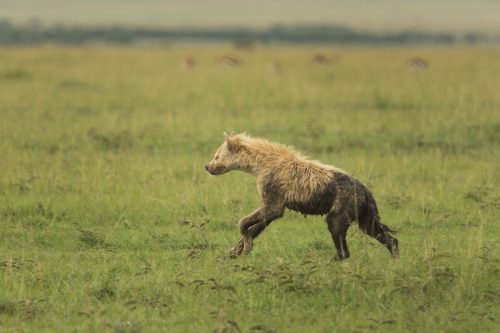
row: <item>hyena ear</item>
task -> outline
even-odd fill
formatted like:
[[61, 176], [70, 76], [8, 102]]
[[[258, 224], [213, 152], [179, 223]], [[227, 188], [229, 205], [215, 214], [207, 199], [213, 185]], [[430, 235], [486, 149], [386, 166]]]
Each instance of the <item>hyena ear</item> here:
[[228, 134], [225, 132], [223, 132], [224, 138], [226, 139], [233, 136], [237, 135], [238, 133], [234, 131], [233, 131], [229, 134]]
[[230, 137], [226, 137], [226, 142], [228, 151], [231, 153], [236, 153], [240, 151], [241, 147], [240, 141]]

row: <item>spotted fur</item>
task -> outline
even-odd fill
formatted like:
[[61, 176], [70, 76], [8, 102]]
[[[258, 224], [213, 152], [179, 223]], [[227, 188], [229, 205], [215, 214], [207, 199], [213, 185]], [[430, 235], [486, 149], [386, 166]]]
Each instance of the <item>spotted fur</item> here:
[[223, 144], [218, 148], [212, 161], [204, 167], [211, 175], [219, 175], [234, 170], [239, 170], [256, 176], [258, 190], [261, 200], [261, 207], [249, 215], [240, 220], [239, 225], [242, 238], [229, 252], [232, 256], [250, 252], [253, 246], [253, 240], [274, 220], [283, 216], [285, 209], [297, 211], [305, 215], [326, 215], [326, 221], [337, 251], [338, 259], [346, 259], [350, 256], [346, 241], [347, 230], [353, 221], [357, 221], [361, 229], [387, 247], [395, 258], [398, 254], [398, 240], [388, 233], [392, 230], [380, 222], [377, 206], [371, 193], [360, 181], [338, 168], [307, 159], [291, 147], [246, 135], [234, 133], [226, 135]]

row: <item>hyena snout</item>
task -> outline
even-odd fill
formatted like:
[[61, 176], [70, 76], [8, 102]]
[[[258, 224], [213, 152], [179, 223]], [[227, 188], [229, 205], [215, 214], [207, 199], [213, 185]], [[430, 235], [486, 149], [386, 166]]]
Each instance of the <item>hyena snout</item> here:
[[214, 170], [213, 166], [212, 168], [210, 164], [206, 164], [205, 166], [205, 170], [211, 174], [213, 175], [214, 174]]
[[206, 165], [205, 166], [205, 170], [212, 175], [218, 175], [224, 173], [221, 167], [217, 166], [218, 165], [213, 165], [210, 163]]

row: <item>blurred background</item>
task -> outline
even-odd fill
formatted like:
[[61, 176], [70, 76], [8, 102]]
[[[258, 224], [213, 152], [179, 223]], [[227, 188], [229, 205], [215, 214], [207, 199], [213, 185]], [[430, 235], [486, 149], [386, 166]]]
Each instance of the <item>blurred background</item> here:
[[16, 44], [42, 42], [81, 43], [92, 41], [107, 41], [122, 43], [130, 43], [145, 39], [165, 42], [201, 40], [208, 41], [224, 41], [247, 40], [265, 42], [397, 43], [436, 42], [444, 43], [497, 41], [500, 33], [500, 1], [492, 0], [435, 0], [380, 0], [376, 1], [364, 0], [311, 0], [242, 1], [220, 0], [203, 1], [147, 0], [143, 1], [125, 0], [0, 0], [0, 44]]

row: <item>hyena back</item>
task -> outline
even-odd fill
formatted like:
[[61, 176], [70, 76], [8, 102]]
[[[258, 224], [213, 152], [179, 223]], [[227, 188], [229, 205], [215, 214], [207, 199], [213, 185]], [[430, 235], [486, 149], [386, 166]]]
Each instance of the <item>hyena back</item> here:
[[306, 159], [291, 148], [283, 145], [233, 132], [230, 136], [225, 133], [225, 140], [216, 152], [214, 158], [204, 167], [211, 175], [219, 175], [234, 170], [238, 170], [255, 175], [257, 179], [257, 185], [262, 205], [257, 210], [240, 220], [239, 224], [241, 236], [240, 242], [228, 251], [231, 256], [249, 253], [253, 246], [253, 240], [274, 220], [283, 216], [285, 209], [297, 211], [305, 215], [326, 215], [326, 221], [337, 251], [338, 258], [342, 260], [350, 256], [346, 240], [347, 231], [352, 221], [357, 221], [361, 229], [387, 247], [393, 257], [398, 257], [398, 240], [390, 234], [390, 228], [381, 223], [375, 200], [369, 190], [358, 180], [344, 171], [335, 167]]

